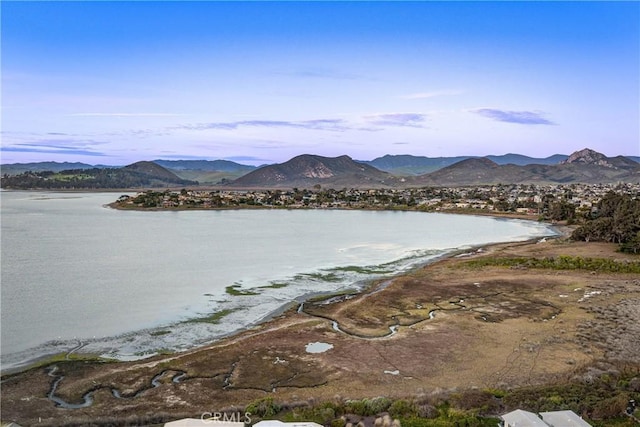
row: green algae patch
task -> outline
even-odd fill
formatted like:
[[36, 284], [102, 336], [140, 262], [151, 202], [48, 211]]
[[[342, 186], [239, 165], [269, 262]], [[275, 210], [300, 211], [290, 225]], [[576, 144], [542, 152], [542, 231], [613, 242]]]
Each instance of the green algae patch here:
[[225, 288], [226, 293], [233, 296], [248, 296], [257, 295], [260, 293], [253, 291], [247, 290], [243, 290], [241, 289], [241, 285], [230, 285]]
[[281, 283], [276, 282], [269, 285], [261, 286], [258, 288], [263, 289], [276, 289], [283, 288], [288, 286], [288, 283], [284, 283], [280, 282]]
[[221, 320], [221, 319], [234, 312], [240, 309], [224, 309], [217, 312], [215, 312], [207, 316], [203, 317], [196, 318], [188, 320], [184, 323], [203, 323], [218, 324]]

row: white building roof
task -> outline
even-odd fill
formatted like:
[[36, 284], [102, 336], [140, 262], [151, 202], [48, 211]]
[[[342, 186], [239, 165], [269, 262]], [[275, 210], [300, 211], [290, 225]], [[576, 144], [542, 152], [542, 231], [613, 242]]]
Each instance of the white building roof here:
[[591, 425], [585, 421], [572, 411], [568, 410], [563, 411], [541, 412], [542, 419], [551, 427], [591, 427]]
[[543, 420], [534, 413], [518, 409], [508, 413], [501, 416], [505, 423], [505, 427], [550, 427]]

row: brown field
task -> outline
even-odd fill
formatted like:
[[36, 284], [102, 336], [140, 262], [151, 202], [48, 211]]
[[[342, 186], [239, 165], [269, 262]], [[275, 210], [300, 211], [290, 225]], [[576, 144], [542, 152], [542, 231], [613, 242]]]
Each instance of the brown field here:
[[[519, 243], [494, 245], [464, 256], [445, 259], [385, 283], [374, 285], [368, 292], [351, 297], [305, 303], [303, 313], [291, 310], [266, 323], [209, 346], [181, 353], [131, 363], [57, 362], [56, 372], [50, 375], [50, 367], [40, 367], [2, 378], [2, 419], [25, 425], [57, 425], [149, 419], [198, 417], [203, 413], [243, 407], [250, 402], [267, 396], [292, 405], [300, 402], [371, 397], [414, 397], [444, 390], [486, 388], [507, 390], [530, 385], [550, 384], [584, 374], [603, 361], [616, 361], [640, 368], [640, 278], [630, 274], [611, 274], [592, 271], [483, 267], [469, 267], [465, 261], [482, 257], [508, 256], [542, 257], [562, 255], [638, 260], [615, 251], [614, 245], [595, 243], [572, 243], [559, 239], [541, 243]], [[93, 405], [80, 409], [59, 409], [47, 396], [58, 375], [63, 375], [55, 394], [66, 401], [79, 403], [86, 392], [93, 390]], [[330, 343], [334, 347], [322, 353], [307, 353], [304, 346], [313, 342]], [[111, 390], [116, 389], [121, 397], [116, 399]], [[184, 372], [179, 382], [171, 380]], [[154, 376], [159, 385], [151, 387]], [[398, 332], [389, 335], [391, 326]], [[341, 330], [333, 329], [334, 320]]]

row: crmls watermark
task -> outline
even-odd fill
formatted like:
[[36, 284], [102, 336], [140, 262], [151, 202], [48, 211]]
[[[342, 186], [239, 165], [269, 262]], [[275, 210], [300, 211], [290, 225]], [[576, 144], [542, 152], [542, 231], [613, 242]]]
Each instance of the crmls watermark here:
[[247, 412], [243, 413], [239, 412], [225, 413], [227, 412], [206, 412], [201, 415], [201, 420], [206, 423], [212, 423], [210, 424], [221, 423], [228, 423], [232, 422], [243, 423], [247, 425], [251, 425], [251, 414]]

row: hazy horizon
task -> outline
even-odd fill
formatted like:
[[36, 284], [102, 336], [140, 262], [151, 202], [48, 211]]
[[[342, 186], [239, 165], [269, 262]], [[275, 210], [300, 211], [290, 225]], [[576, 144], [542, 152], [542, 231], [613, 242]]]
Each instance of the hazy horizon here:
[[588, 148], [610, 156], [640, 156], [640, 2], [205, 2], [53, 2], [2, 2], [2, 137], [0, 164], [48, 161], [117, 165], [156, 159], [218, 159], [253, 165], [281, 163], [301, 153], [369, 160], [388, 154], [436, 157], [501, 155], [513, 152], [538, 159]]

